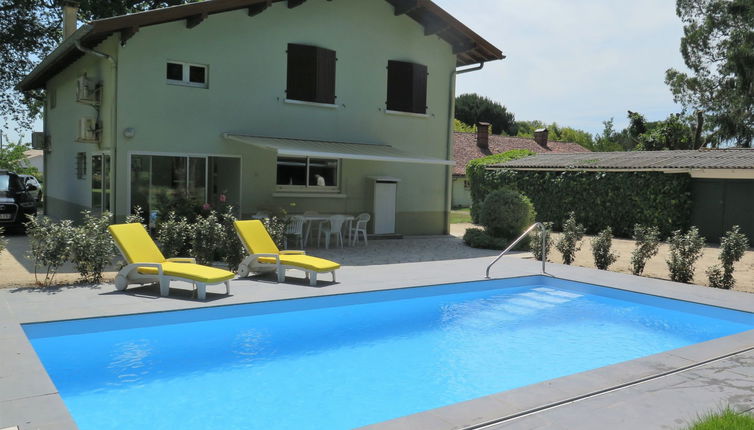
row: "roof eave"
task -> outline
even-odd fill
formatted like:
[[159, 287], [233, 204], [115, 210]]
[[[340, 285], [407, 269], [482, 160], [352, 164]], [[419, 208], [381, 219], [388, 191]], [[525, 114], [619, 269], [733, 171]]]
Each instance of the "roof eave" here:
[[47, 80], [44, 77], [50, 69], [55, 68], [61, 58], [73, 51], [78, 50], [75, 43], [79, 42], [92, 31], [93, 27], [89, 24], [85, 24], [80, 27], [60, 44], [55, 50], [46, 57], [20, 82], [15, 87], [15, 89], [24, 92], [40, 88], [44, 86]]

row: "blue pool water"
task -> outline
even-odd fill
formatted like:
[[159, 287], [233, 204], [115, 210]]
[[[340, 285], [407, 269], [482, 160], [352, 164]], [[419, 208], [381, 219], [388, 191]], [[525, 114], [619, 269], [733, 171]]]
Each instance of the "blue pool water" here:
[[754, 316], [750, 314], [543, 277], [529, 277], [500, 280], [151, 314], [24, 325], [25, 330], [80, 429], [347, 429], [386, 420], [752, 329]]

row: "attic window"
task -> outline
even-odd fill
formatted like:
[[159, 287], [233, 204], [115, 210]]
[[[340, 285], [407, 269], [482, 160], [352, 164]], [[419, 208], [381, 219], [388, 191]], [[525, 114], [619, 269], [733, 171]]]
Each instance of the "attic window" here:
[[426, 104], [427, 90], [427, 66], [419, 64], [400, 61], [388, 60], [387, 98], [386, 107], [388, 111], [396, 111], [422, 114], [426, 114], [427, 108]]
[[288, 61], [286, 99], [328, 104], [334, 104], [336, 99], [335, 92], [335, 80], [336, 58], [335, 51], [314, 46], [295, 44], [288, 44], [287, 57]]
[[168, 84], [191, 86], [195, 87], [206, 88], [208, 87], [208, 78], [207, 73], [208, 69], [207, 65], [192, 64], [180, 62], [168, 61], [166, 69], [166, 79]]

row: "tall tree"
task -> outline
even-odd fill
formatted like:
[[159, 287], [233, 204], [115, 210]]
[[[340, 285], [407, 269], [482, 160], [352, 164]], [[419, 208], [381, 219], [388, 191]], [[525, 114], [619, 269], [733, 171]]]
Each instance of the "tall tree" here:
[[518, 131], [514, 115], [507, 110], [503, 105], [488, 98], [475, 94], [464, 94], [457, 97], [455, 103], [455, 118], [466, 124], [474, 125], [480, 122], [487, 122], [491, 124], [493, 134], [500, 134], [505, 133], [511, 136], [516, 136]]
[[[58, 0], [0, 0], [0, 87], [0, 116], [3, 120], [3, 128], [9, 128], [9, 122], [13, 122], [20, 128], [28, 128], [41, 109], [44, 94], [39, 92], [26, 94], [18, 93], [14, 88], [29, 72], [62, 41], [62, 2]], [[78, 19], [85, 21], [187, 3], [196, 0], [113, 0], [109, 1], [83, 0], [80, 5]]]
[[754, 141], [754, 0], [677, 0], [676, 12], [685, 26], [680, 49], [686, 65], [690, 70], [690, 75], [671, 68], [666, 73], [666, 82], [670, 87], [676, 101], [692, 112], [701, 112], [696, 121], [699, 129], [704, 122], [704, 129], [709, 132], [707, 139], [713, 146], [729, 143], [742, 147], [751, 147]]

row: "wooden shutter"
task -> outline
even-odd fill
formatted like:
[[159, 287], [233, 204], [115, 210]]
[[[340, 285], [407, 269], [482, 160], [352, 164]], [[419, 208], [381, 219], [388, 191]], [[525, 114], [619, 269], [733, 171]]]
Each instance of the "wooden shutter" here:
[[336, 61], [336, 55], [335, 51], [323, 48], [317, 48], [316, 71], [316, 102], [331, 104], [335, 104], [335, 83]]
[[411, 112], [426, 114], [427, 83], [427, 66], [416, 64], [412, 64], [412, 101]]
[[427, 79], [427, 67], [423, 65], [407, 62], [388, 60], [388, 69], [387, 109], [397, 111], [419, 113], [426, 113]]
[[316, 101], [317, 52], [317, 48], [312, 46], [295, 44], [288, 44], [288, 51], [287, 84], [286, 97], [289, 99], [307, 101]]

